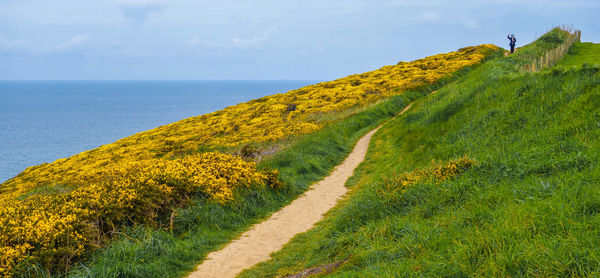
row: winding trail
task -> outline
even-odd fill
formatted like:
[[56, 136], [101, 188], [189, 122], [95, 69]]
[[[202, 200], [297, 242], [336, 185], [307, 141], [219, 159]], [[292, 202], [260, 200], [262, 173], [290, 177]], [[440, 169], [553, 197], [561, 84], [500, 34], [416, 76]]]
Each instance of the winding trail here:
[[[291, 203], [273, 214], [266, 220], [253, 226], [239, 237], [228, 244], [222, 249], [208, 254], [206, 258], [187, 278], [222, 278], [235, 277], [244, 270], [270, 258], [270, 254], [279, 250], [296, 235], [307, 231], [323, 218], [323, 215], [337, 204], [337, 200], [344, 196], [348, 190], [345, 186], [346, 181], [352, 176], [354, 169], [364, 160], [372, 135], [382, 126], [380, 126], [365, 135], [358, 141], [353, 150], [343, 162], [335, 168], [331, 175], [312, 185], [310, 189]], [[400, 115], [407, 111], [412, 106], [412, 102], [404, 108]]]

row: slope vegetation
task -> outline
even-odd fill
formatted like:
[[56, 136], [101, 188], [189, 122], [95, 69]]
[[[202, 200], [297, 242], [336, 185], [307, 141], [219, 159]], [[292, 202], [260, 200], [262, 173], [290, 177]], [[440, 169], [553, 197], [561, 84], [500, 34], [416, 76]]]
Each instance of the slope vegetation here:
[[101, 175], [107, 165], [118, 164], [127, 168], [132, 163], [154, 159], [167, 159], [196, 152], [217, 149], [221, 150], [225, 147], [240, 147], [245, 144], [277, 141], [294, 135], [312, 133], [329, 123], [323, 114], [338, 112], [371, 104], [379, 100], [433, 83], [447, 77], [464, 67], [478, 64], [496, 48], [490, 44], [477, 47], [468, 47], [455, 52], [433, 56], [407, 63], [384, 67], [378, 70], [305, 87], [282, 94], [276, 94], [226, 108], [216, 112], [187, 119], [128, 137], [107, 145], [67, 158], [29, 168], [14, 178], [2, 184], [0, 199], [17, 196], [37, 187], [54, 183], [65, 183], [76, 184], [82, 176]]
[[[190, 268], [210, 250], [229, 240], [247, 226], [287, 203], [339, 163], [360, 135], [398, 112], [410, 100], [468, 70], [491, 55], [498, 55], [499, 51], [495, 46], [483, 45], [392, 66], [259, 99], [147, 131], [71, 157], [29, 168], [0, 187], [0, 275], [66, 273], [78, 262], [93, 255], [92, 251], [111, 243], [111, 238], [120, 238], [113, 246], [122, 251], [129, 247], [140, 252], [114, 255], [110, 246], [93, 259], [91, 265], [77, 267], [84, 273], [103, 276], [171, 276]], [[284, 149], [257, 164], [252, 160], [265, 151]], [[186, 249], [186, 254], [174, 259], [165, 259], [164, 254]], [[165, 244], [146, 246], [142, 243], [149, 237], [153, 241], [161, 238]], [[141, 240], [127, 234], [137, 233]]]
[[534, 73], [521, 71], [521, 67], [536, 58], [531, 56], [560, 43], [561, 30], [553, 30], [514, 55], [489, 61], [457, 81], [418, 101], [409, 112], [393, 120], [374, 135], [366, 160], [358, 169], [349, 184], [353, 193], [349, 199], [335, 209], [314, 229], [295, 238], [269, 261], [243, 273], [240, 277], [272, 277], [298, 273], [307, 268], [348, 260], [329, 276], [336, 277], [577, 277], [600, 275], [600, 113], [600, 67], [588, 65], [599, 61], [586, 56], [584, 47], [597, 48], [597, 44], [578, 44], [558, 67]]
[[573, 46], [570, 50], [570, 54], [563, 59], [560, 64], [561, 67], [576, 67], [584, 65], [582, 64], [599, 65], [600, 63], [600, 44], [591, 43], [590, 41], [586, 43], [578, 43]]

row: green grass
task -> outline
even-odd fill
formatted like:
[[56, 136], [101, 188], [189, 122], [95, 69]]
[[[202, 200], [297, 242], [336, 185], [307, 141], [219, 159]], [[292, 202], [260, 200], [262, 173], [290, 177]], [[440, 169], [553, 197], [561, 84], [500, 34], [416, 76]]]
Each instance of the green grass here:
[[565, 31], [558, 28], [554, 28], [554, 29], [543, 35], [535, 41], [529, 44], [519, 48], [517, 50], [514, 54], [509, 55], [507, 58], [503, 59], [503, 62], [514, 66], [518, 68], [532, 63], [536, 59], [545, 54], [546, 52], [555, 48], [564, 42], [567, 38], [569, 34]]
[[260, 163], [259, 167], [279, 168], [281, 178], [287, 185], [279, 190], [252, 188], [236, 192], [236, 200], [223, 205], [205, 200], [196, 200], [192, 205], [178, 210], [174, 222], [175, 231], [172, 236], [169, 231], [140, 227], [129, 230], [119, 239], [93, 256], [90, 261], [75, 268], [70, 275], [74, 277], [84, 276], [103, 277], [180, 277], [192, 270], [207, 254], [233, 239], [251, 225], [259, 221], [289, 202], [296, 196], [306, 190], [311, 183], [323, 177], [348, 154], [356, 140], [365, 133], [397, 113], [413, 97], [417, 97], [424, 93], [412, 93], [405, 96], [396, 97], [337, 123], [323, 130], [307, 136], [290, 147], [281, 151], [267, 160]]
[[[363, 109], [356, 110], [354, 115], [343, 112], [345, 118], [334, 123], [319, 131], [296, 140], [287, 147], [259, 163], [259, 168], [279, 169], [281, 179], [286, 185], [280, 190], [251, 188], [236, 192], [236, 201], [223, 205], [200, 199], [183, 209], [178, 209], [174, 222], [175, 231], [171, 234], [168, 230], [143, 227], [137, 227], [125, 232], [109, 246], [91, 254], [89, 260], [75, 267], [70, 273], [70, 277], [180, 277], [193, 270], [198, 263], [210, 252], [216, 250], [236, 237], [253, 224], [259, 222], [303, 193], [311, 184], [323, 178], [346, 157], [358, 139], [371, 130], [397, 114], [410, 103], [449, 83], [470, 71], [473, 67], [467, 67], [448, 78], [441, 80], [436, 84], [424, 86], [416, 90], [393, 97]], [[498, 57], [503, 54], [500, 50], [490, 57]], [[39, 268], [32, 267], [30, 273], [39, 272]]]
[[[600, 66], [582, 66], [588, 52], [573, 50], [564, 61], [573, 61], [570, 68], [559, 67], [535, 73], [519, 73], [512, 65], [524, 63], [541, 50], [537, 46], [547, 47], [547, 43], [538, 41], [528, 46], [519, 54], [490, 61], [472, 71], [463, 78], [439, 90], [437, 94], [418, 100], [410, 111], [388, 123], [374, 135], [365, 163], [361, 164], [348, 184], [352, 189], [351, 196], [327, 214], [326, 219], [309, 232], [297, 236], [270, 260], [242, 273], [241, 277], [269, 277], [295, 273], [305, 268], [330, 263], [351, 256], [349, 262], [327, 277], [600, 277], [600, 108]], [[384, 178], [430, 165], [432, 160], [446, 161], [465, 156], [478, 160], [478, 165], [452, 179], [439, 184], [425, 182], [412, 185], [404, 192], [382, 194]]]
[[[452, 76], [439, 81], [435, 84], [423, 86], [419, 89], [396, 96], [367, 107], [350, 111], [342, 111], [340, 115], [327, 115], [328, 119], [337, 121], [319, 131], [284, 142], [285, 148], [257, 164], [259, 168], [271, 168], [280, 170], [280, 178], [286, 186], [277, 190], [266, 188], [241, 189], [235, 192], [235, 201], [220, 204], [206, 200], [200, 196], [184, 208], [175, 208], [174, 229], [138, 226], [117, 233], [116, 238], [108, 246], [90, 253], [87, 260], [74, 266], [67, 276], [72, 277], [181, 277], [193, 270], [209, 252], [216, 250], [238, 236], [250, 226], [263, 220], [275, 211], [288, 204], [312, 184], [329, 174], [349, 153], [358, 139], [369, 131], [396, 115], [408, 104], [453, 81], [470, 71], [473, 67], [466, 67]], [[15, 277], [59, 277], [36, 265], [24, 264]], [[34, 194], [52, 194], [61, 188], [50, 187]], [[491, 56], [496, 57], [502, 56], [502, 51], [498, 50]], [[161, 220], [168, 223], [168, 219]]]
[[54, 184], [52, 185], [48, 185], [42, 186], [35, 188], [32, 190], [17, 197], [17, 200], [23, 200], [29, 197], [30, 196], [37, 194], [38, 195], [44, 195], [63, 194], [71, 191], [73, 189], [69, 187], [61, 184]]
[[[442, 80], [436, 84], [425, 86], [417, 90], [393, 97], [364, 109], [358, 110], [352, 115], [344, 114], [346, 118], [338, 121], [317, 132], [305, 136], [294, 141], [287, 147], [259, 163], [259, 168], [268, 168], [279, 169], [281, 179], [286, 185], [280, 190], [253, 188], [236, 191], [236, 200], [223, 205], [198, 198], [191, 205], [176, 210], [174, 221], [174, 231], [140, 226], [124, 231], [108, 246], [90, 254], [88, 260], [74, 267], [68, 276], [73, 277], [180, 277], [193, 270], [198, 263], [211, 251], [216, 250], [236, 237], [253, 224], [261, 221], [277, 210], [290, 202], [309, 187], [312, 183], [321, 179], [345, 158], [360, 137], [400, 112], [407, 104], [467, 73], [472, 68], [466, 68], [451, 77]], [[49, 276], [44, 270], [34, 265], [28, 267], [16, 277], [42, 277]], [[498, 51], [494, 56], [500, 56], [502, 51]]]
[[580, 66], [585, 63], [592, 65], [600, 65], [600, 44], [591, 43], [590, 41], [585, 43], [577, 43], [570, 49], [569, 53], [559, 64], [559, 66], [564, 67], [575, 67]]

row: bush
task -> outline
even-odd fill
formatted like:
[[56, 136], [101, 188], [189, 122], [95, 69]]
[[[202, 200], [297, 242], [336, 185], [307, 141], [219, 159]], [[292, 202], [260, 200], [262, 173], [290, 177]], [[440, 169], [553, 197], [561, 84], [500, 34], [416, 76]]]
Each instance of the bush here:
[[203, 153], [169, 161], [159, 159], [124, 165], [114, 165], [104, 171], [87, 175], [74, 182], [86, 184], [66, 194], [34, 194], [21, 201], [7, 201], [0, 209], [0, 276], [11, 276], [20, 263], [36, 263], [53, 272], [64, 272], [87, 251], [96, 249], [123, 227], [143, 223], [159, 227], [161, 220], [165, 219], [171, 209], [182, 205], [192, 196], [199, 193], [214, 201], [225, 202], [233, 198], [234, 187], [247, 187], [252, 185], [280, 187], [277, 170], [258, 171], [253, 162], [245, 162], [241, 158], [219, 153]]
[[549, 32], [539, 38], [540, 41], [551, 44], [560, 44], [564, 42], [563, 38], [560, 37], [558, 32]]

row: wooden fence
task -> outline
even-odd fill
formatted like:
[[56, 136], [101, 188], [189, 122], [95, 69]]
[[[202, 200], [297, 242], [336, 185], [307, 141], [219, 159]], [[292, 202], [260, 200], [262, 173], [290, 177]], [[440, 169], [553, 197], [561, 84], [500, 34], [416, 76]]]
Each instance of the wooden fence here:
[[544, 54], [536, 59], [529, 65], [525, 65], [524, 69], [525, 71], [536, 72], [541, 70], [547, 68], [551, 67], [555, 65], [564, 57], [575, 42], [581, 42], [581, 31], [566, 27], [560, 27], [561, 30], [565, 31], [568, 35], [564, 42], [557, 47], [553, 49], [548, 51]]

